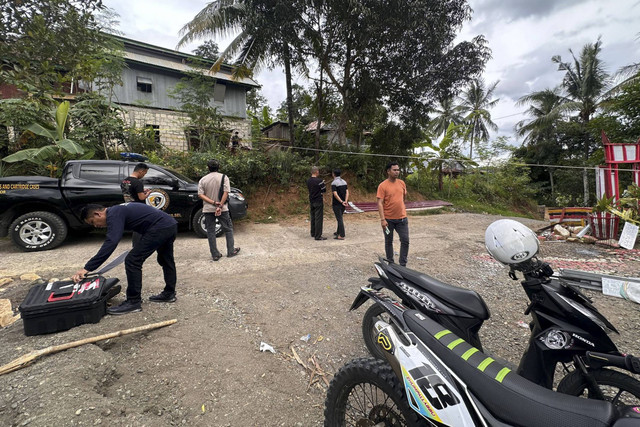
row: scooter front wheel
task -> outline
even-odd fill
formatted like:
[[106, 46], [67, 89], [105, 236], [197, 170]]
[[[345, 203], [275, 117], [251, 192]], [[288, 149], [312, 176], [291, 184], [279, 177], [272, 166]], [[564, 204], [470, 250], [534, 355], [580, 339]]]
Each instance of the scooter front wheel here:
[[371, 355], [378, 359], [386, 360], [383, 349], [377, 342], [378, 333], [375, 328], [375, 324], [378, 320], [382, 320], [390, 324], [389, 314], [378, 304], [374, 304], [365, 312], [362, 323], [363, 338], [366, 346]]
[[345, 365], [336, 373], [329, 386], [325, 403], [325, 427], [362, 426], [424, 426], [428, 425], [408, 405], [403, 388], [390, 366], [384, 361], [371, 358], [354, 359]]
[[[590, 371], [606, 400], [618, 406], [626, 405], [635, 406], [640, 406], [640, 381], [630, 376], [620, 372], [609, 369], [596, 369]], [[589, 390], [587, 379], [577, 369], [562, 378], [557, 388], [558, 392], [570, 395], [595, 399], [594, 393]]]

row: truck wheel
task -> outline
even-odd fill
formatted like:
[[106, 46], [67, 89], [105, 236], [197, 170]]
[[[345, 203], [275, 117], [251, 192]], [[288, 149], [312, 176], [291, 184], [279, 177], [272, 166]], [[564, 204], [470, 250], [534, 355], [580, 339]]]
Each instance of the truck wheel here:
[[12, 222], [10, 226], [10, 231], [11, 237], [15, 244], [25, 251], [39, 251], [52, 249], [60, 245], [66, 238], [68, 232], [68, 228], [65, 222], [57, 215], [50, 212], [40, 211], [25, 214], [19, 217]]
[[[195, 232], [199, 237], [206, 238], [207, 236], [207, 232], [205, 224], [205, 218], [204, 214], [200, 208], [194, 216], [193, 224], [193, 228]], [[223, 234], [222, 227], [217, 217], [215, 226], [216, 228], [216, 237], [220, 237]]]

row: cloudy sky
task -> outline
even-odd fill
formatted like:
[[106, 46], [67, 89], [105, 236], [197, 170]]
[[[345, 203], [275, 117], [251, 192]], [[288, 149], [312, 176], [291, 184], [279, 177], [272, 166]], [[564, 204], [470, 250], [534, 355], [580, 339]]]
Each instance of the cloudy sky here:
[[[472, 20], [466, 24], [459, 36], [464, 40], [482, 33], [487, 39], [492, 50], [492, 58], [487, 65], [484, 77], [488, 83], [500, 80], [494, 96], [501, 100], [492, 111], [492, 117], [500, 129], [493, 137], [500, 135], [512, 136], [515, 123], [524, 117], [520, 114], [526, 107], [516, 107], [515, 100], [532, 91], [557, 86], [563, 75], [551, 61], [551, 56], [560, 55], [565, 62], [571, 60], [570, 48], [578, 55], [584, 44], [595, 42], [600, 35], [602, 42], [602, 57], [609, 72], [616, 72], [621, 66], [640, 61], [640, 0], [615, 0], [608, 2], [600, 0], [469, 0], [474, 12]], [[179, 37], [179, 30], [205, 6], [207, 2], [192, 0], [104, 0], [105, 5], [121, 16], [119, 29], [126, 37], [175, 50]], [[286, 94], [283, 72], [277, 69], [261, 71], [256, 79], [262, 86], [262, 92], [274, 110], [284, 99]], [[194, 43], [180, 49], [190, 53], [199, 43]], [[216, 40], [222, 50], [229, 40]]]

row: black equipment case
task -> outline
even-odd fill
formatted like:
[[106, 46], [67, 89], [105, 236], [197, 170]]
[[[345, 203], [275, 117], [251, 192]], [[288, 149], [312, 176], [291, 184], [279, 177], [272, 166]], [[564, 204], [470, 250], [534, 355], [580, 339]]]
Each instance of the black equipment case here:
[[87, 323], [98, 323], [106, 313], [107, 301], [120, 292], [121, 286], [117, 284], [120, 279], [114, 278], [107, 279], [102, 276], [90, 276], [77, 283], [70, 280], [39, 284], [32, 287], [19, 307], [23, 321], [25, 335], [29, 336], [63, 331]]

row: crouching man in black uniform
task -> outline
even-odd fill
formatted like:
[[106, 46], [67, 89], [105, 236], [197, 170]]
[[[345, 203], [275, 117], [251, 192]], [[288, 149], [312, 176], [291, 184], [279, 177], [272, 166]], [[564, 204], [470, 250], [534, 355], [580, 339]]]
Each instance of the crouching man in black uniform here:
[[164, 275], [165, 287], [162, 292], [149, 298], [153, 302], [176, 302], [175, 289], [177, 278], [173, 250], [173, 245], [177, 232], [177, 221], [164, 212], [142, 203], [129, 203], [106, 208], [100, 205], [90, 204], [81, 209], [81, 219], [88, 224], [98, 228], [107, 228], [106, 240], [96, 255], [87, 262], [83, 269], [79, 270], [72, 278], [76, 282], [82, 279], [87, 273], [95, 270], [113, 253], [122, 237], [124, 230], [129, 230], [139, 233], [141, 237], [140, 241], [133, 247], [125, 259], [125, 265], [128, 285], [126, 292], [127, 299], [120, 305], [108, 308], [107, 313], [117, 315], [141, 311], [142, 267], [143, 263], [153, 252], [157, 250], [157, 261], [162, 267]]

